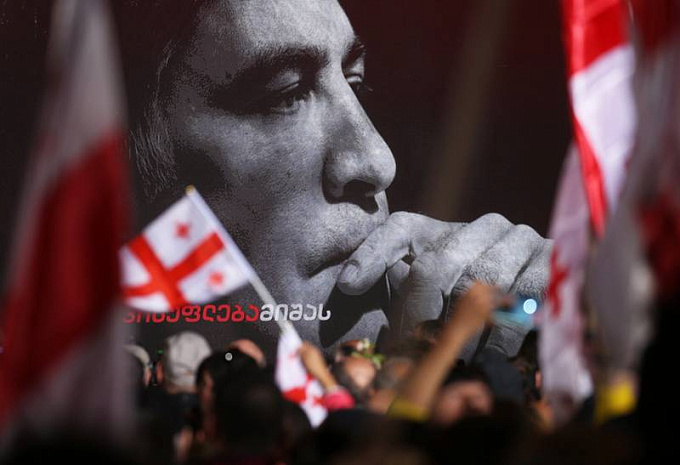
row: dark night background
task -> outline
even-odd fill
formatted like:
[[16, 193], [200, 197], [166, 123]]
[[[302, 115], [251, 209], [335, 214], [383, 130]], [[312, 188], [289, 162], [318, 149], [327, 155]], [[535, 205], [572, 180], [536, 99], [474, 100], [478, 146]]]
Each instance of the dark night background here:
[[[451, 220], [470, 221], [487, 212], [499, 212], [515, 223], [526, 223], [546, 235], [559, 170], [570, 136], [558, 0], [343, 0], [343, 5], [368, 49], [367, 81], [374, 90], [366, 102], [369, 115], [392, 149], [397, 161], [397, 178], [388, 192], [393, 210], [416, 211]], [[0, 0], [0, 197], [0, 270], [4, 270], [25, 164], [45, 78], [44, 71], [45, 36], [49, 22], [49, 0]], [[488, 70], [489, 79], [479, 95], [469, 96], [469, 87], [456, 85], [459, 81], [475, 84], [475, 78], [464, 80], [478, 46], [490, 37], [495, 37], [496, 50]], [[457, 194], [443, 213], [428, 203], [427, 190], [432, 172], [455, 183]], [[441, 173], [439, 156], [460, 156], [454, 151], [448, 155], [441, 147], [458, 147], [460, 138], [467, 138], [467, 155], [463, 164], [453, 158], [454, 165], [465, 169]], [[473, 135], [458, 133], [449, 116], [459, 114], [453, 121], [466, 121], [465, 109], [471, 104], [477, 109]], [[492, 13], [502, 10], [499, 33], [494, 36], [482, 18], [485, 10]]]

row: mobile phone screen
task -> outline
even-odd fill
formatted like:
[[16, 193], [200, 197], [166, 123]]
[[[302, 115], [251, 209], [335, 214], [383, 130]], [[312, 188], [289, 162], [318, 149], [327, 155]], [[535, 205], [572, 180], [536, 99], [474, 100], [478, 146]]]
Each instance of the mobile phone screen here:
[[499, 308], [494, 311], [494, 318], [498, 323], [506, 322], [510, 322], [532, 328], [536, 325], [534, 321], [541, 304], [537, 299], [531, 297], [521, 296], [515, 296], [514, 302], [512, 306]]

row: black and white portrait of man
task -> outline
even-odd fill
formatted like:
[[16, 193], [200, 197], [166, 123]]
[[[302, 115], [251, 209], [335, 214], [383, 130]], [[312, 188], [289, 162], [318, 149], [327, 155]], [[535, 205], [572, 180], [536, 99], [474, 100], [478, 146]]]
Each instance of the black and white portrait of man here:
[[[528, 226], [515, 225], [497, 213], [486, 214], [469, 223], [449, 223], [415, 213], [390, 210], [387, 194], [397, 169], [393, 153], [362, 106], [362, 95], [366, 90], [367, 50], [337, 0], [264, 0], [122, 1], [113, 3], [119, 21], [130, 115], [129, 149], [134, 166], [138, 230], [181, 196], [185, 186], [193, 183], [234, 238], [279, 303], [322, 304], [333, 312], [329, 321], [301, 321], [295, 324], [301, 336], [331, 352], [343, 339], [376, 338], [383, 332], [404, 333], [420, 321], [441, 317], [450, 301], [476, 278], [495, 284], [505, 291], [541, 298], [547, 283], [550, 243]], [[251, 338], [272, 354], [277, 326], [273, 323], [219, 325], [204, 322], [193, 325], [218, 346], [237, 336]], [[516, 350], [523, 334], [518, 328], [504, 327], [494, 329], [491, 338], [508, 353]], [[261, 305], [257, 295], [248, 287], [228, 297], [225, 301]], [[177, 332], [177, 326], [146, 325], [140, 336]]]

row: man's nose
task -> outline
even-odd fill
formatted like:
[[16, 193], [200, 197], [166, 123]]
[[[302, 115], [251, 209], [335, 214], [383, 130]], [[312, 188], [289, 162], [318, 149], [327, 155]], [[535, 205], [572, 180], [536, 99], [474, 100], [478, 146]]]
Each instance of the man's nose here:
[[336, 201], [350, 200], [356, 197], [372, 197], [386, 190], [394, 179], [396, 167], [394, 158], [391, 151], [368, 117], [356, 96], [349, 86], [344, 82], [343, 96], [335, 102], [334, 107], [328, 120], [328, 131], [329, 137], [324, 169], [324, 189], [327, 196]]

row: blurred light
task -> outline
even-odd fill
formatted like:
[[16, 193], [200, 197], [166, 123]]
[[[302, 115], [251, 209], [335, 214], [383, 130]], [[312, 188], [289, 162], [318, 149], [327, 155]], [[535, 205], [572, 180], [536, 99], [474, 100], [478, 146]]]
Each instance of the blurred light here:
[[532, 299], [528, 299], [524, 302], [523, 307], [523, 309], [525, 313], [530, 315], [535, 313], [537, 309], [538, 305], [536, 300]]

